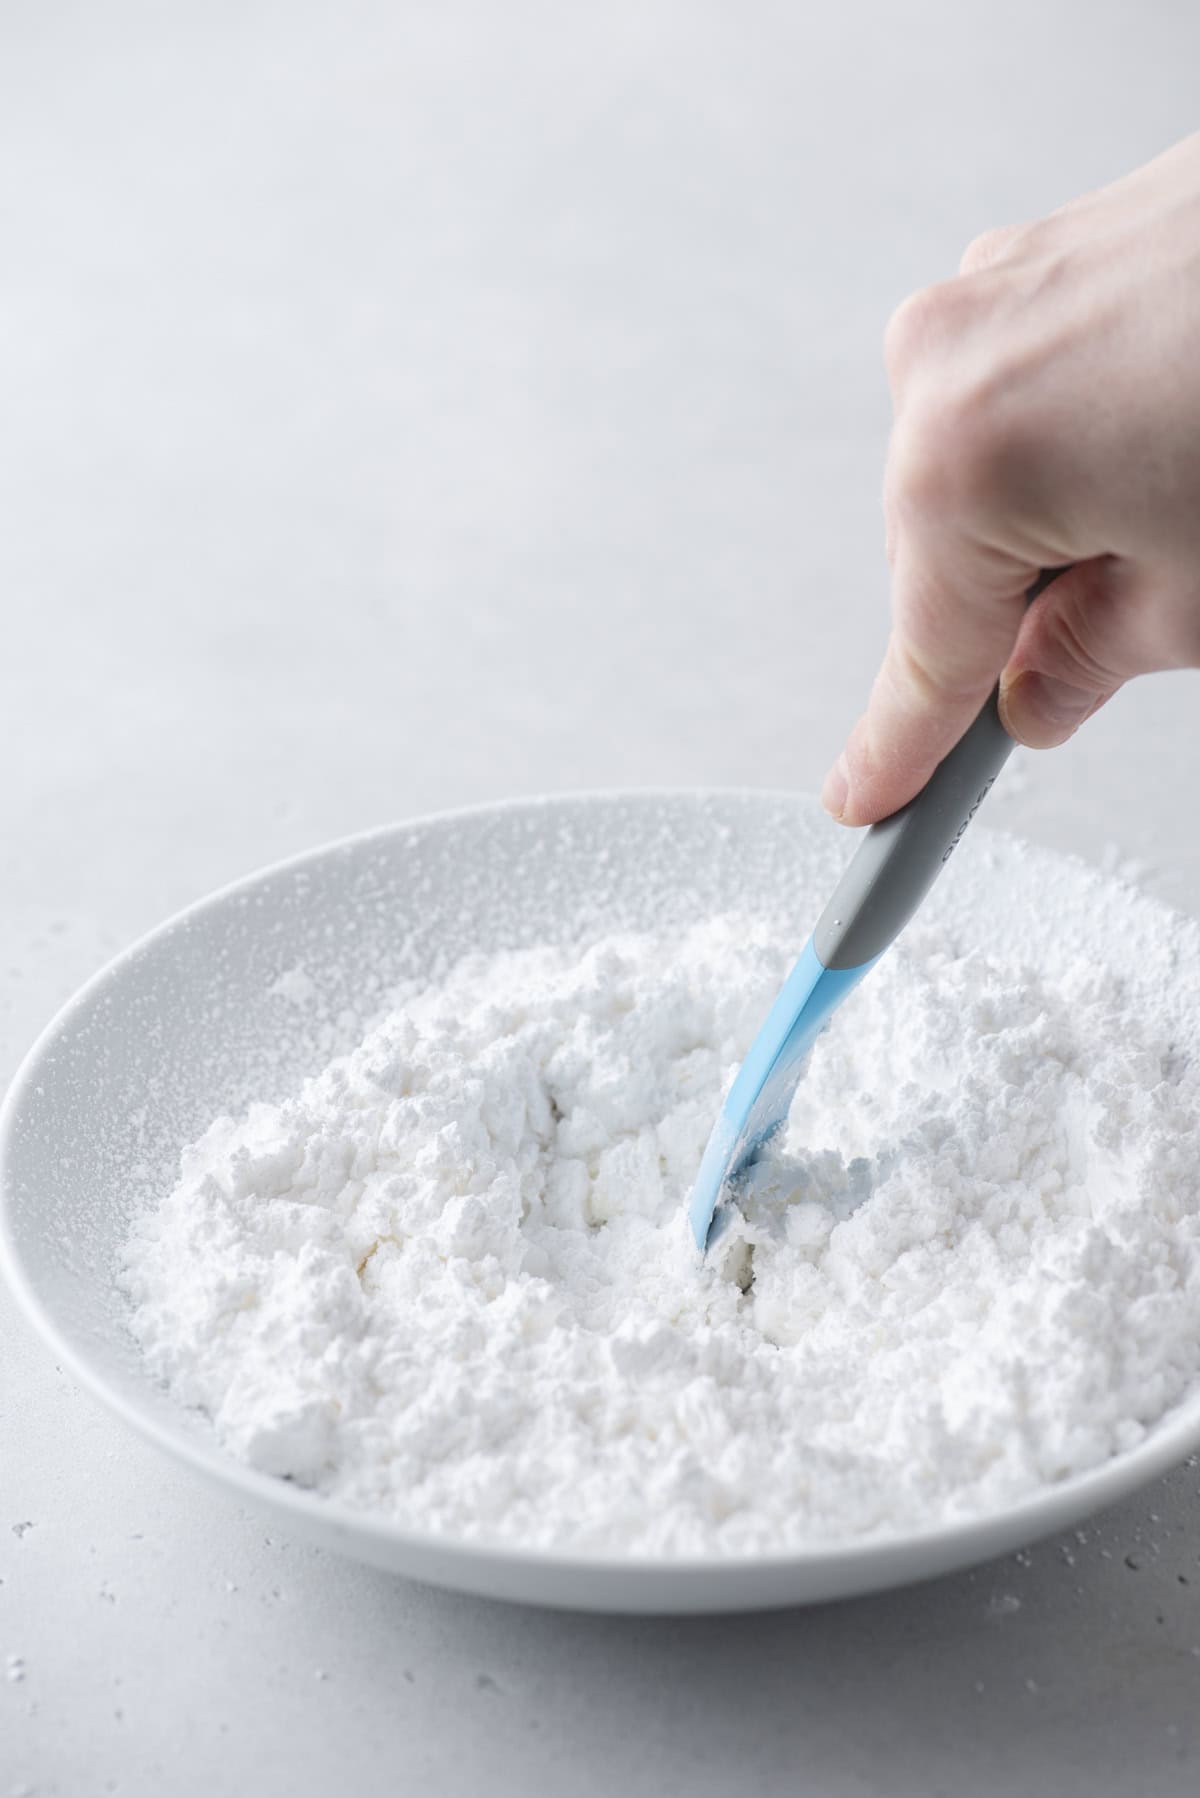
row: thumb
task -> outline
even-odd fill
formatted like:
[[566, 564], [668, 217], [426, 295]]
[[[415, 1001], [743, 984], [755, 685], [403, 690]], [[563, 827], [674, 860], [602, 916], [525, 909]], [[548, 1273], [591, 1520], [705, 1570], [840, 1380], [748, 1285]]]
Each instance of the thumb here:
[[1056, 581], [1031, 608], [1000, 682], [1000, 717], [1013, 739], [1034, 749], [1061, 745], [1119, 689], [1126, 679], [1144, 670], [1128, 628], [1127, 597], [1119, 592], [1121, 582], [1114, 562], [1095, 561], [1075, 566]]

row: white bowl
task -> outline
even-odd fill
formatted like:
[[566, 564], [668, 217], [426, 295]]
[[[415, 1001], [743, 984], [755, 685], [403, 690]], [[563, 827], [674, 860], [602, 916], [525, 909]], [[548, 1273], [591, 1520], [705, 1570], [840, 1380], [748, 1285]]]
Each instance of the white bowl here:
[[[179, 1148], [221, 1111], [284, 1092], [356, 1040], [387, 986], [445, 955], [574, 937], [591, 922], [662, 928], [766, 894], [794, 909], [797, 951], [850, 846], [811, 800], [762, 792], [578, 795], [437, 816], [343, 842], [258, 874], [203, 901], [143, 939], [90, 981], [49, 1026], [20, 1069], [0, 1115], [0, 1253], [13, 1288], [56, 1356], [114, 1411], [155, 1443], [297, 1533], [392, 1571], [480, 1594], [570, 1608], [649, 1613], [709, 1612], [782, 1606], [882, 1589], [974, 1563], [1077, 1521], [1169, 1469], [1200, 1443], [1200, 1390], [1161, 1422], [1136, 1448], [996, 1515], [895, 1537], [747, 1558], [652, 1560], [548, 1553], [454, 1542], [357, 1513], [238, 1464], [221, 1448], [206, 1420], [181, 1408], [146, 1373], [130, 1335], [113, 1268], [132, 1213], [173, 1180]], [[1076, 937], [1100, 938], [1146, 1004], [1177, 1009], [1179, 1042], [1193, 1052], [1200, 1009], [1200, 930], [1172, 917], [1175, 946], [1190, 931], [1192, 951], [1171, 965], [1163, 950], [1165, 908], [1074, 863], [985, 831], [973, 831], [945, 877], [958, 913], [968, 890], [981, 943], [999, 937], [1046, 966]], [[279, 977], [301, 968], [312, 988]]]

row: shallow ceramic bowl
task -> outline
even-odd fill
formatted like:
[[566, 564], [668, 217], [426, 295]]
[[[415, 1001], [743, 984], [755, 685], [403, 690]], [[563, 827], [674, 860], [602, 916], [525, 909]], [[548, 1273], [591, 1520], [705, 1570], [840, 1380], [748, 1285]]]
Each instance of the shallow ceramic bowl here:
[[[19, 1072], [0, 1116], [0, 1250], [9, 1280], [55, 1355], [123, 1419], [192, 1468], [273, 1515], [281, 1527], [395, 1572], [494, 1597], [589, 1610], [674, 1613], [753, 1609], [829, 1599], [898, 1585], [982, 1560], [1075, 1522], [1166, 1471], [1200, 1443], [1200, 1391], [1171, 1413], [1133, 1450], [999, 1514], [901, 1536], [749, 1558], [649, 1560], [535, 1552], [446, 1540], [352, 1511], [238, 1464], [220, 1446], [205, 1419], [180, 1407], [145, 1372], [129, 1333], [113, 1270], [132, 1213], [172, 1183], [180, 1145], [252, 1097], [278, 1097], [354, 1041], [392, 983], [467, 951], [573, 939], [591, 927], [671, 927], [718, 909], [761, 906], [793, 913], [798, 951], [850, 844], [810, 800], [760, 792], [592, 795], [519, 803], [424, 819], [321, 849], [227, 888], [154, 931], [90, 981], [49, 1026]], [[972, 832], [927, 907], [936, 916], [951, 888], [956, 919], [969, 897], [978, 942], [1000, 939], [1038, 964], [1052, 966], [1071, 942], [1099, 940], [1146, 1006], [1172, 1007], [1180, 1049], [1200, 1054], [1200, 931], [1158, 906], [1082, 866], [985, 831]], [[853, 1029], [852, 1009], [834, 1027]]]

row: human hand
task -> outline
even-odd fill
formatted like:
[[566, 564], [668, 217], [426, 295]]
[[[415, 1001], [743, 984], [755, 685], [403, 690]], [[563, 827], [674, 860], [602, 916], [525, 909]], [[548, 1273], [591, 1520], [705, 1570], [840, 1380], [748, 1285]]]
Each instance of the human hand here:
[[[884, 483], [893, 619], [890, 640], [865, 713], [824, 784], [823, 802], [845, 824], [866, 824], [892, 812], [916, 793], [976, 715], [999, 676], [1001, 721], [1017, 741], [1038, 749], [1062, 743], [1129, 678], [1155, 670], [1200, 665], [1200, 136], [1193, 137], [1114, 185], [1080, 198], [1039, 223], [989, 233], [969, 246], [958, 277], [917, 293], [901, 306], [887, 327], [886, 358], [895, 416]], [[1072, 565], [1026, 610], [1025, 594], [1042, 569]]]

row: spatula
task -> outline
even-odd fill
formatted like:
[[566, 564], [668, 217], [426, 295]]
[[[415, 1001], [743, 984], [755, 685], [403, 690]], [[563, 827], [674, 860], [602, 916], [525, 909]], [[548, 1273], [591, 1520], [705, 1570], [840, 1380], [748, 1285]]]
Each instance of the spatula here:
[[[913, 915], [953, 852], [1014, 746], [998, 718], [998, 686], [965, 734], [934, 771], [924, 788], [901, 809], [868, 829], [745, 1058], [714, 1126], [689, 1200], [688, 1217], [698, 1248], [705, 1249], [722, 1194], [749, 1166], [785, 1122], [809, 1050], [835, 1010], [871, 968]], [[1045, 571], [1028, 595], [1031, 601], [1062, 570]]]

